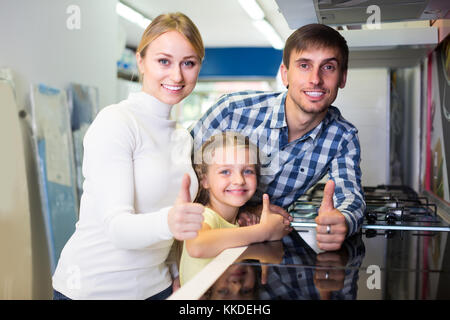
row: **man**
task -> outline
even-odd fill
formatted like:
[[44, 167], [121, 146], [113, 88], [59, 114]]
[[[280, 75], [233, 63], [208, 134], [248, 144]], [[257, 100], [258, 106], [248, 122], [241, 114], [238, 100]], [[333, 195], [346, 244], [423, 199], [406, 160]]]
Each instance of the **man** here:
[[360, 155], [360, 147], [356, 128], [342, 117], [339, 110], [331, 105], [336, 98], [339, 88], [344, 88], [346, 82], [348, 61], [348, 49], [345, 39], [335, 30], [325, 25], [311, 24], [299, 28], [287, 39], [283, 54], [283, 62], [280, 68], [282, 80], [288, 91], [282, 92], [239, 92], [225, 95], [193, 126], [191, 133], [194, 138], [194, 147], [199, 148], [203, 141], [219, 131], [237, 131], [249, 136], [250, 140], [258, 146], [263, 157], [262, 162], [261, 179], [255, 201], [261, 203], [262, 193], [268, 193], [273, 204], [285, 209], [320, 180], [327, 172], [331, 180], [326, 184], [323, 201], [316, 219], [318, 247], [324, 250], [338, 250], [345, 238], [357, 232], [362, 223], [365, 206], [361, 184]]

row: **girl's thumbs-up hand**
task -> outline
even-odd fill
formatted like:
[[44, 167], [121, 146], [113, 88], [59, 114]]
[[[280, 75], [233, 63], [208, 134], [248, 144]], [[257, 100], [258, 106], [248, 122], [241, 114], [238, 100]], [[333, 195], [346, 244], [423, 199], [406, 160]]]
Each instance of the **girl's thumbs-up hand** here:
[[268, 194], [263, 194], [263, 206], [261, 215], [260, 224], [263, 228], [263, 232], [267, 233], [266, 241], [270, 241], [279, 240], [289, 233], [291, 231], [284, 223], [284, 219], [282, 215], [274, 213], [270, 210], [270, 202]]
[[180, 190], [174, 205], [169, 211], [168, 216], [168, 221], [169, 229], [173, 235], [178, 240], [185, 240], [195, 238], [202, 226], [204, 206], [200, 204], [191, 202], [190, 191], [189, 192], [190, 184], [190, 176], [186, 173], [183, 177]]
[[319, 249], [330, 251], [339, 250], [344, 240], [345, 240], [348, 228], [344, 215], [334, 207], [333, 196], [335, 188], [335, 184], [333, 180], [329, 180], [325, 185], [323, 198], [318, 213], [318, 215], [315, 220], [317, 224], [316, 230], [317, 232], [317, 241]]

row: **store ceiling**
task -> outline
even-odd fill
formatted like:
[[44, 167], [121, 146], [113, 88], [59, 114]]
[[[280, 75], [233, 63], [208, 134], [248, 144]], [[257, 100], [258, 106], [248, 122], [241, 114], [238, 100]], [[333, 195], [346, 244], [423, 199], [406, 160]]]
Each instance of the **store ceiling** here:
[[[270, 43], [265, 38], [252, 24], [251, 20], [247, 14], [241, 7], [238, 0], [123, 0], [122, 2], [132, 7], [145, 15], [151, 19], [162, 13], [173, 12], [179, 11], [190, 17], [198, 27], [202, 35], [206, 47], [270, 47]], [[286, 21], [283, 16], [278, 10], [278, 6], [274, 0], [258, 0], [259, 4], [266, 14], [266, 19], [270, 22], [281, 37], [283, 41], [289, 36], [292, 31], [288, 26]], [[127, 35], [127, 44], [131, 46], [137, 46], [143, 31], [142, 29], [120, 18], [121, 23], [125, 28]]]
[[[265, 13], [266, 17], [284, 41], [298, 26], [315, 21], [332, 25], [351, 25], [364, 23], [369, 15], [366, 11], [367, 7], [374, 4], [380, 7], [382, 22], [390, 22], [423, 19], [432, 19], [442, 17], [449, 17], [450, 1], [445, 0], [293, 0], [256, 0]], [[162, 13], [180, 11], [189, 16], [197, 25], [202, 35], [206, 47], [259, 47], [271, 46], [265, 38], [253, 25], [250, 19], [237, 0], [120, 0], [126, 4], [134, 8], [151, 19]], [[121, 24], [124, 28], [127, 35], [127, 45], [136, 47], [144, 30], [120, 18]]]
[[[344, 26], [344, 35], [349, 42], [350, 52], [349, 67], [408, 67], [417, 65], [438, 43], [437, 33], [429, 28], [429, 20], [450, 18], [450, 1], [446, 0], [256, 0], [265, 14], [265, 18], [274, 28], [284, 42], [295, 29], [302, 25], [317, 22], [335, 26]], [[162, 13], [180, 11], [189, 16], [199, 28], [206, 47], [271, 47], [269, 41], [254, 27], [250, 18], [242, 8], [237, 0], [119, 0], [152, 19]], [[141, 37], [143, 29], [119, 17], [122, 26], [126, 33], [127, 45], [131, 47], [137, 47]], [[376, 4], [379, 8], [382, 25], [381, 31], [370, 32], [365, 24], [370, 13], [366, 13], [368, 6]], [[408, 28], [407, 32], [402, 32], [398, 38], [392, 37], [392, 33], [386, 33], [387, 29]], [[356, 37], [362, 39], [370, 39], [370, 44], [360, 45], [352, 40], [354, 34], [363, 31]], [[402, 42], [405, 38], [412, 39], [408, 44], [394, 45]], [[385, 39], [389, 39], [391, 43], [387, 45]], [[426, 36], [418, 36], [425, 31]]]
[[446, 0], [307, 0], [303, 1], [293, 0], [276, 0], [290, 27], [294, 29], [304, 24], [305, 16], [300, 9], [304, 9], [304, 3], [314, 2], [314, 9], [318, 22], [330, 25], [358, 25], [365, 24], [370, 16], [375, 12], [374, 6], [379, 10], [381, 22], [401, 22], [415, 20], [434, 20], [449, 17], [450, 1]]

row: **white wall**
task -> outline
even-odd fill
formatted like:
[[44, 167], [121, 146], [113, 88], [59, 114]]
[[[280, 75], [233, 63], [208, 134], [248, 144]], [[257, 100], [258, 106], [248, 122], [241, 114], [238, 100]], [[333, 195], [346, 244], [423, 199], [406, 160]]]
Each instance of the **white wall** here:
[[349, 69], [345, 88], [340, 90], [337, 98], [333, 105], [338, 107], [345, 119], [351, 122], [359, 131], [358, 135], [360, 140], [361, 148], [362, 185], [367, 186], [375, 186], [379, 184], [389, 184], [389, 100], [390, 94], [389, 79], [389, 70], [386, 68], [369, 68], [367, 69]]
[[421, 80], [420, 69], [419, 65], [413, 68], [406, 68], [397, 70], [397, 78], [399, 93], [403, 99], [404, 125], [404, 130], [403, 134], [404, 142], [404, 155], [402, 160], [403, 168], [403, 184], [410, 186], [416, 191], [420, 191], [420, 162], [420, 106], [420, 82]]
[[[18, 98], [18, 104], [23, 105], [28, 93], [30, 83], [42, 83], [59, 88], [66, 88], [69, 82], [75, 82], [99, 87], [101, 107], [115, 102], [116, 74], [116, 66], [118, 47], [118, 20], [115, 11], [116, 0], [104, 0], [98, 1], [82, 0], [2, 0], [0, 3], [0, 67], [9, 67], [14, 71], [16, 78]], [[80, 29], [70, 30], [67, 26], [67, 22], [73, 16], [66, 12], [70, 5], [77, 5], [80, 10]]]
[[[118, 20], [115, 10], [116, 0], [0, 0], [0, 68], [5, 67], [12, 69], [15, 78], [18, 109], [24, 109], [28, 104], [30, 83], [43, 83], [64, 90], [70, 82], [75, 82], [98, 87], [100, 107], [116, 102], [116, 63], [119, 51], [118, 30]], [[52, 298], [51, 277], [37, 179], [36, 164], [32, 151], [32, 141], [28, 125], [22, 120], [22, 130], [24, 141], [30, 210], [32, 253], [32, 288], [22, 288], [23, 295], [12, 298], [25, 299], [31, 297], [35, 299]], [[70, 5], [76, 5], [80, 10], [80, 29], [70, 30], [67, 26], [67, 21], [73, 14], [65, 12]], [[0, 105], [0, 117], [4, 116]], [[26, 276], [18, 273], [17, 277]], [[12, 190], [13, 193], [21, 190]], [[3, 256], [0, 260], [8, 258]]]

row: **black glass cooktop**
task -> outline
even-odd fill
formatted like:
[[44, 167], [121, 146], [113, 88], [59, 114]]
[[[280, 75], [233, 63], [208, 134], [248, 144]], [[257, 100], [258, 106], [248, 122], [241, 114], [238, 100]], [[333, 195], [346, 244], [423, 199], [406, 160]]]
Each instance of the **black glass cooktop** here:
[[400, 230], [364, 230], [360, 233], [346, 240], [339, 251], [316, 253], [302, 238], [298, 232], [294, 231], [280, 241], [263, 243], [251, 245], [217, 280], [203, 295], [201, 299], [220, 300], [226, 299], [243, 300], [247, 299], [260, 300], [320, 300], [330, 299], [335, 300], [374, 299], [378, 300], [407, 299], [450, 299], [450, 254], [448, 233]]

